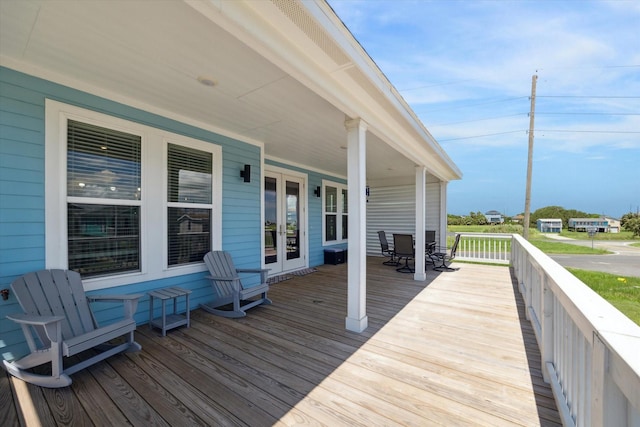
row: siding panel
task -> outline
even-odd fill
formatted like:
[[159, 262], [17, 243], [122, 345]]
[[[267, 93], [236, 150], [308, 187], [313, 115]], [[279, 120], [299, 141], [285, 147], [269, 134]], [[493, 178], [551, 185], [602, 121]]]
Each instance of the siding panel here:
[[[393, 244], [393, 233], [415, 234], [415, 185], [380, 187], [370, 188], [367, 210], [367, 255], [378, 255], [382, 253], [377, 232], [381, 230], [386, 232], [389, 243]], [[425, 230], [436, 230], [437, 238], [440, 218], [440, 183], [429, 183], [426, 187], [426, 213]]]
[[[223, 221], [223, 245], [231, 251], [239, 267], [259, 267], [261, 263], [260, 178], [261, 147], [235, 140], [167, 118], [143, 111], [5, 68], [0, 66], [0, 289], [5, 288], [19, 275], [45, 267], [45, 201], [44, 192], [45, 122], [45, 98], [55, 100], [200, 140], [221, 145], [223, 161], [223, 204], [214, 208], [221, 210]], [[213, 298], [212, 288], [202, 273], [160, 279], [97, 291], [92, 293], [144, 293], [135, 317], [138, 323], [147, 323], [149, 317], [147, 292], [161, 287], [179, 286], [192, 290], [191, 303], [192, 308]], [[2, 320], [0, 330], [0, 352], [3, 358], [19, 357], [27, 351], [21, 330], [11, 322]], [[96, 316], [100, 322], [108, 322], [121, 316], [121, 308], [106, 304], [98, 306]], [[0, 319], [4, 319], [7, 314], [21, 311], [12, 295], [8, 302], [0, 305]], [[243, 164], [252, 164], [252, 181], [245, 184], [238, 175]]]

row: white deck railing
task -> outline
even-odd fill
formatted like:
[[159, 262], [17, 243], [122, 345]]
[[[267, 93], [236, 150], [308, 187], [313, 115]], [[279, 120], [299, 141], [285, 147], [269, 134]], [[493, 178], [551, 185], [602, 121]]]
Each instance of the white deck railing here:
[[456, 260], [494, 263], [509, 264], [511, 256], [511, 242], [512, 234], [486, 233], [458, 233], [462, 235], [460, 241], [456, 254]]
[[595, 427], [618, 426], [640, 426], [640, 327], [633, 322], [578, 279], [519, 235], [514, 235], [511, 244], [511, 261], [526, 307], [527, 318], [533, 326], [541, 353], [544, 380], [551, 384], [557, 404], [565, 426], [591, 426]]

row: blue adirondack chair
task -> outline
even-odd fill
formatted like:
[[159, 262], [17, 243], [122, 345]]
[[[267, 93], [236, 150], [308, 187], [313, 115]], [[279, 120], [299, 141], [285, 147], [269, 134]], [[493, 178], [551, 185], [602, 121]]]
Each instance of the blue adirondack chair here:
[[[209, 303], [201, 304], [201, 308], [211, 313], [224, 317], [237, 318], [246, 316], [246, 310], [261, 304], [272, 304], [271, 300], [267, 296], [268, 289], [267, 276], [269, 269], [236, 269], [230, 254], [224, 251], [213, 251], [205, 254], [204, 261], [211, 275], [206, 277], [210, 280], [214, 291], [217, 296], [215, 300]], [[249, 273], [260, 274], [261, 280], [259, 285], [250, 287], [243, 286], [239, 273]], [[258, 296], [258, 299], [250, 299]], [[229, 305], [229, 309], [224, 308]]]
[[[86, 296], [79, 273], [73, 271], [53, 269], [29, 273], [16, 279], [11, 286], [16, 297], [24, 313], [8, 315], [7, 318], [20, 324], [31, 353], [18, 360], [10, 362], [5, 360], [4, 365], [9, 373], [23, 380], [36, 385], [51, 388], [65, 387], [72, 383], [70, 375], [120, 352], [141, 350], [141, 346], [133, 340], [136, 323], [133, 317], [137, 308], [138, 299], [143, 295], [122, 295]], [[124, 306], [124, 319], [111, 324], [100, 327], [90, 309], [89, 303], [94, 301], [121, 302]], [[97, 349], [99, 353], [64, 369], [63, 357], [69, 357], [90, 349]], [[51, 375], [42, 375], [28, 371], [29, 368], [51, 363]], [[127, 337], [124, 343], [111, 344], [107, 342], [123, 336]]]

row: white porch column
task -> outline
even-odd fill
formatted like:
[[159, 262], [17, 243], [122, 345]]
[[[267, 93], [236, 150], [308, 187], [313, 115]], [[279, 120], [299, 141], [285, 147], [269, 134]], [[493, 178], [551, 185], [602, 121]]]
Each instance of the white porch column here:
[[368, 319], [366, 313], [366, 133], [367, 125], [360, 118], [346, 121], [348, 154], [348, 290], [347, 312], [346, 323], [346, 329], [355, 332], [362, 332], [368, 327]]
[[421, 281], [426, 280], [425, 263], [425, 234], [426, 212], [426, 168], [422, 166], [415, 166], [415, 177], [415, 267], [414, 280]]
[[442, 248], [446, 249], [447, 245], [447, 187], [448, 183], [444, 181], [440, 181], [440, 212], [439, 241], [438, 245]]

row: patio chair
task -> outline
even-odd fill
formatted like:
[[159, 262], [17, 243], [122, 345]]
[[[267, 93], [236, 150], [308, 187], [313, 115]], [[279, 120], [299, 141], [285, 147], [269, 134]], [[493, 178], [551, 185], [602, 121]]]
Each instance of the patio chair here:
[[[267, 276], [269, 269], [236, 269], [230, 254], [224, 251], [212, 251], [205, 254], [204, 261], [210, 273], [209, 278], [217, 298], [213, 302], [201, 304], [201, 308], [213, 314], [230, 318], [237, 318], [246, 316], [246, 310], [261, 304], [272, 304], [271, 300], [266, 297], [269, 287], [267, 283]], [[243, 286], [239, 273], [245, 273], [260, 274], [261, 279], [259, 285], [250, 287]], [[259, 299], [250, 300], [258, 295]]]
[[409, 266], [409, 260], [414, 258], [414, 253], [413, 236], [410, 234], [394, 234], [394, 250], [395, 254], [398, 259], [398, 265], [404, 257], [405, 261], [405, 265], [395, 270], [403, 273], [413, 273], [414, 269]]
[[[24, 313], [8, 315], [7, 318], [16, 322], [21, 326], [31, 353], [13, 362], [4, 361], [4, 365], [9, 373], [25, 381], [42, 387], [55, 388], [68, 386], [72, 382], [70, 375], [120, 352], [140, 351], [141, 346], [133, 340], [136, 323], [133, 317], [137, 309], [138, 299], [143, 295], [120, 295], [86, 296], [83, 287], [80, 274], [74, 271], [55, 269], [28, 273], [15, 280], [11, 286], [16, 297]], [[124, 307], [124, 319], [105, 326], [99, 326], [88, 304], [95, 301], [122, 302]], [[101, 350], [89, 358], [65, 368], [63, 364], [63, 357], [70, 357], [89, 349]], [[37, 374], [26, 370], [47, 363], [51, 363], [51, 375]], [[109, 344], [108, 342], [122, 336], [126, 337], [124, 343]]]
[[380, 243], [382, 255], [390, 258], [382, 263], [385, 265], [396, 266], [400, 264], [395, 258], [395, 254], [394, 250], [389, 248], [389, 245], [387, 240], [385, 231], [377, 231]]
[[429, 254], [430, 257], [434, 264], [434, 270], [439, 271], [456, 271], [459, 269], [450, 267], [451, 262], [455, 259], [457, 250], [461, 236], [460, 234], [456, 234], [454, 242], [449, 253], [447, 253], [445, 247], [445, 251], [440, 252], [436, 252]]
[[431, 253], [435, 252], [436, 248], [436, 231], [432, 230], [425, 230], [425, 260], [428, 263], [434, 263], [430, 256]]

